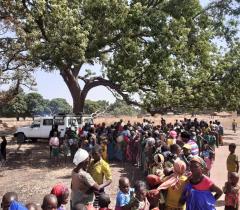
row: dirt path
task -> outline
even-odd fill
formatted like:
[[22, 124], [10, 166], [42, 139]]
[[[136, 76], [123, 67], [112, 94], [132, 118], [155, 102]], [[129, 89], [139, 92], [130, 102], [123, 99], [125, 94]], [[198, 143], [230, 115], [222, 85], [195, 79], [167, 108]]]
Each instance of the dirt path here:
[[[19, 200], [24, 203], [33, 202], [40, 204], [44, 195], [50, 192], [52, 186], [58, 182], [62, 182], [69, 186], [70, 186], [70, 177], [73, 166], [71, 163], [65, 164], [62, 159], [61, 166], [57, 167], [52, 166], [49, 160], [49, 152], [47, 143], [41, 142], [33, 144], [25, 144], [18, 148], [17, 144], [12, 141], [8, 148], [8, 165], [4, 169], [0, 171], [0, 198], [5, 192], [12, 191], [16, 191], [19, 195]], [[239, 142], [240, 130], [234, 135], [232, 131], [226, 130], [225, 145], [216, 150], [216, 160], [212, 170], [211, 177], [218, 186], [222, 187], [227, 179], [226, 160], [228, 153], [228, 143], [234, 142], [238, 144], [237, 154], [240, 154], [240, 140]], [[111, 207], [114, 207], [116, 194], [118, 190], [118, 181], [121, 176], [128, 176], [133, 182], [142, 178], [142, 171], [129, 164], [124, 162], [122, 163], [112, 163], [111, 165], [113, 176], [113, 183], [106, 190], [111, 197]], [[217, 204], [218, 205], [217, 209], [223, 209], [223, 201], [224, 197], [222, 197]]]
[[[212, 181], [213, 179], [215, 183], [215, 184], [222, 188], [227, 180], [227, 176], [226, 161], [228, 154], [229, 156], [228, 146], [230, 143], [234, 143], [237, 144], [236, 154], [240, 155], [240, 142], [239, 135], [240, 137], [240, 133], [239, 129], [234, 135], [233, 131], [227, 129], [224, 138], [224, 146], [221, 147], [216, 150], [216, 160], [215, 160], [211, 174]], [[224, 194], [219, 200], [217, 203], [217, 209], [224, 209]]]

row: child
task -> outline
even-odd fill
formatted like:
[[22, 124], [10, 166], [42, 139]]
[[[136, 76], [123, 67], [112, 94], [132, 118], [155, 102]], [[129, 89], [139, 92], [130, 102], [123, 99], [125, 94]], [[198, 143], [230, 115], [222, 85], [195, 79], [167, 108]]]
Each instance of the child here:
[[52, 188], [51, 193], [52, 194], [56, 196], [58, 201], [58, 210], [63, 210], [65, 209], [64, 206], [65, 205], [68, 203], [69, 194], [69, 190], [68, 189], [64, 184], [60, 183], [58, 184], [57, 184]]
[[206, 164], [207, 168], [206, 169], [206, 173], [210, 178], [210, 171], [213, 165], [215, 158], [215, 153], [214, 152], [210, 150], [209, 152], [209, 156], [204, 158], [204, 160]]
[[166, 179], [158, 188], [158, 190], [163, 190], [168, 189], [167, 193], [166, 202], [166, 209], [179, 210], [183, 210], [183, 205], [179, 203], [182, 193], [187, 181], [187, 177], [184, 175], [186, 171], [186, 165], [183, 161], [179, 160], [174, 163], [174, 173], [172, 174], [168, 177]]
[[132, 210], [149, 210], [150, 208], [150, 204], [147, 198], [147, 190], [145, 182], [141, 181], [137, 181], [134, 186], [135, 192], [135, 196], [131, 198], [129, 205], [128, 203], [128, 208], [130, 208]]
[[186, 170], [189, 171], [190, 169], [189, 170], [190, 165], [190, 161], [193, 156], [192, 157], [191, 150], [191, 145], [187, 144], [184, 144], [183, 149], [183, 154], [181, 154], [181, 158], [180, 159], [185, 162], [186, 166]]
[[54, 161], [58, 163], [59, 161], [59, 141], [58, 134], [55, 130], [54, 135], [54, 136], [50, 138], [49, 144], [51, 148], [52, 146], [52, 156], [54, 157]]
[[[180, 201], [182, 204], [186, 202], [186, 209], [189, 210], [195, 209], [202, 210], [211, 210], [215, 209], [215, 205], [216, 201], [220, 198], [222, 194], [222, 190], [214, 184], [212, 180], [203, 174], [205, 163], [203, 159], [197, 156], [195, 156], [191, 159], [190, 164], [190, 169], [192, 173], [191, 177], [189, 177], [189, 184], [187, 184], [182, 194], [182, 197]], [[211, 194], [215, 191], [215, 195]]]
[[34, 203], [28, 203], [27, 205], [26, 203], [26, 208], [29, 210], [38, 210], [38, 208], [36, 204]]
[[112, 210], [110, 209], [109, 208], [110, 202], [111, 204], [110, 198], [107, 194], [103, 193], [101, 194], [100, 194], [98, 203], [99, 205], [99, 210]]
[[239, 204], [240, 187], [238, 184], [239, 179], [239, 175], [235, 172], [230, 172], [228, 175], [228, 182], [226, 182], [224, 188], [223, 186], [223, 191], [225, 195], [225, 210], [238, 210]]
[[10, 205], [9, 210], [29, 210], [21, 203], [16, 201], [12, 201]]
[[237, 172], [238, 174], [239, 170], [239, 166], [238, 157], [235, 153], [236, 148], [236, 144], [232, 143], [229, 145], [229, 149], [230, 153], [227, 159], [227, 168], [228, 172]]
[[124, 177], [121, 177], [119, 181], [119, 187], [120, 191], [117, 193], [116, 204], [115, 210], [119, 210], [123, 209], [128, 205], [133, 194], [134, 190], [133, 188], [130, 188], [130, 183], [128, 178]]
[[3, 195], [1, 204], [1, 208], [4, 210], [9, 210], [9, 208], [12, 202], [14, 201], [18, 201], [18, 196], [16, 192], [7, 192], [7, 193]]
[[45, 195], [43, 199], [43, 201], [41, 206], [42, 210], [49, 210], [49, 209], [53, 210], [57, 210], [58, 208], [58, 203], [57, 198], [56, 196], [52, 194], [47, 194], [49, 195]]

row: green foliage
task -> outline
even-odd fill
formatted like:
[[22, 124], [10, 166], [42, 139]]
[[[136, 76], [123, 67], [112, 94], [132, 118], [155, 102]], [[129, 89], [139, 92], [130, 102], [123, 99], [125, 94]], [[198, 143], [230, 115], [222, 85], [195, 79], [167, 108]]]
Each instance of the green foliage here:
[[105, 110], [108, 106], [109, 105], [107, 101], [101, 100], [98, 101], [86, 100], [84, 106], [84, 114], [92, 114], [97, 112], [101, 112], [105, 111]]
[[9, 102], [8, 107], [8, 111], [7, 111], [9, 114], [14, 116], [15, 117], [25, 116], [25, 115], [27, 111], [27, 101], [26, 103], [25, 95], [24, 94], [20, 94], [18, 95], [14, 98], [14, 99]]
[[135, 108], [132, 106], [125, 104], [127, 103], [121, 100], [115, 100], [117, 101], [110, 105], [110, 106], [107, 113], [108, 113], [115, 116], [125, 115], [130, 116], [135, 116], [139, 114], [140, 112], [140, 110]]
[[26, 95], [27, 109], [27, 115], [29, 116], [42, 115], [44, 113], [46, 104], [47, 104], [43, 97], [40, 94], [36, 93], [30, 93]]
[[65, 99], [61, 98], [54, 98], [56, 99], [52, 99], [49, 103], [48, 101], [47, 107], [49, 108], [50, 112], [52, 115], [60, 113], [72, 113], [72, 108]]

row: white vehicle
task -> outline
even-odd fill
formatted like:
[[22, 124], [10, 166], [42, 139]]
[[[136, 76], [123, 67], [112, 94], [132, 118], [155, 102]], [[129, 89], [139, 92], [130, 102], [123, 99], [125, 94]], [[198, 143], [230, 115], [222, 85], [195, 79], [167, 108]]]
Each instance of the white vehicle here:
[[27, 139], [37, 140], [38, 139], [47, 139], [52, 128], [53, 124], [53, 117], [44, 117], [40, 118], [36, 118], [30, 126], [27, 126], [18, 128], [14, 135], [16, 138], [18, 143], [22, 143]]
[[22, 127], [18, 128], [14, 135], [16, 138], [18, 143], [22, 143], [27, 139], [37, 140], [38, 139], [47, 139], [49, 138], [49, 134], [53, 126], [54, 125], [58, 125], [58, 130], [60, 133], [60, 138], [64, 137], [67, 128], [75, 129], [77, 133], [80, 126], [81, 128], [87, 123], [91, 125], [93, 125], [93, 118], [91, 117], [86, 117], [70, 115], [56, 115], [58, 116], [50, 117], [46, 117], [36, 118], [30, 126]]

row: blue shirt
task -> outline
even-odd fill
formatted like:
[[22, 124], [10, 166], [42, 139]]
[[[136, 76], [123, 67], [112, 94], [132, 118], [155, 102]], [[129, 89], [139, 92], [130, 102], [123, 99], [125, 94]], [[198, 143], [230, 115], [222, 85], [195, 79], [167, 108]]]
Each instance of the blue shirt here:
[[116, 203], [116, 207], [122, 207], [126, 205], [130, 202], [131, 196], [131, 195], [134, 191], [134, 189], [132, 188], [130, 188], [128, 193], [127, 194], [122, 192], [123, 191], [119, 191], [117, 194]]

